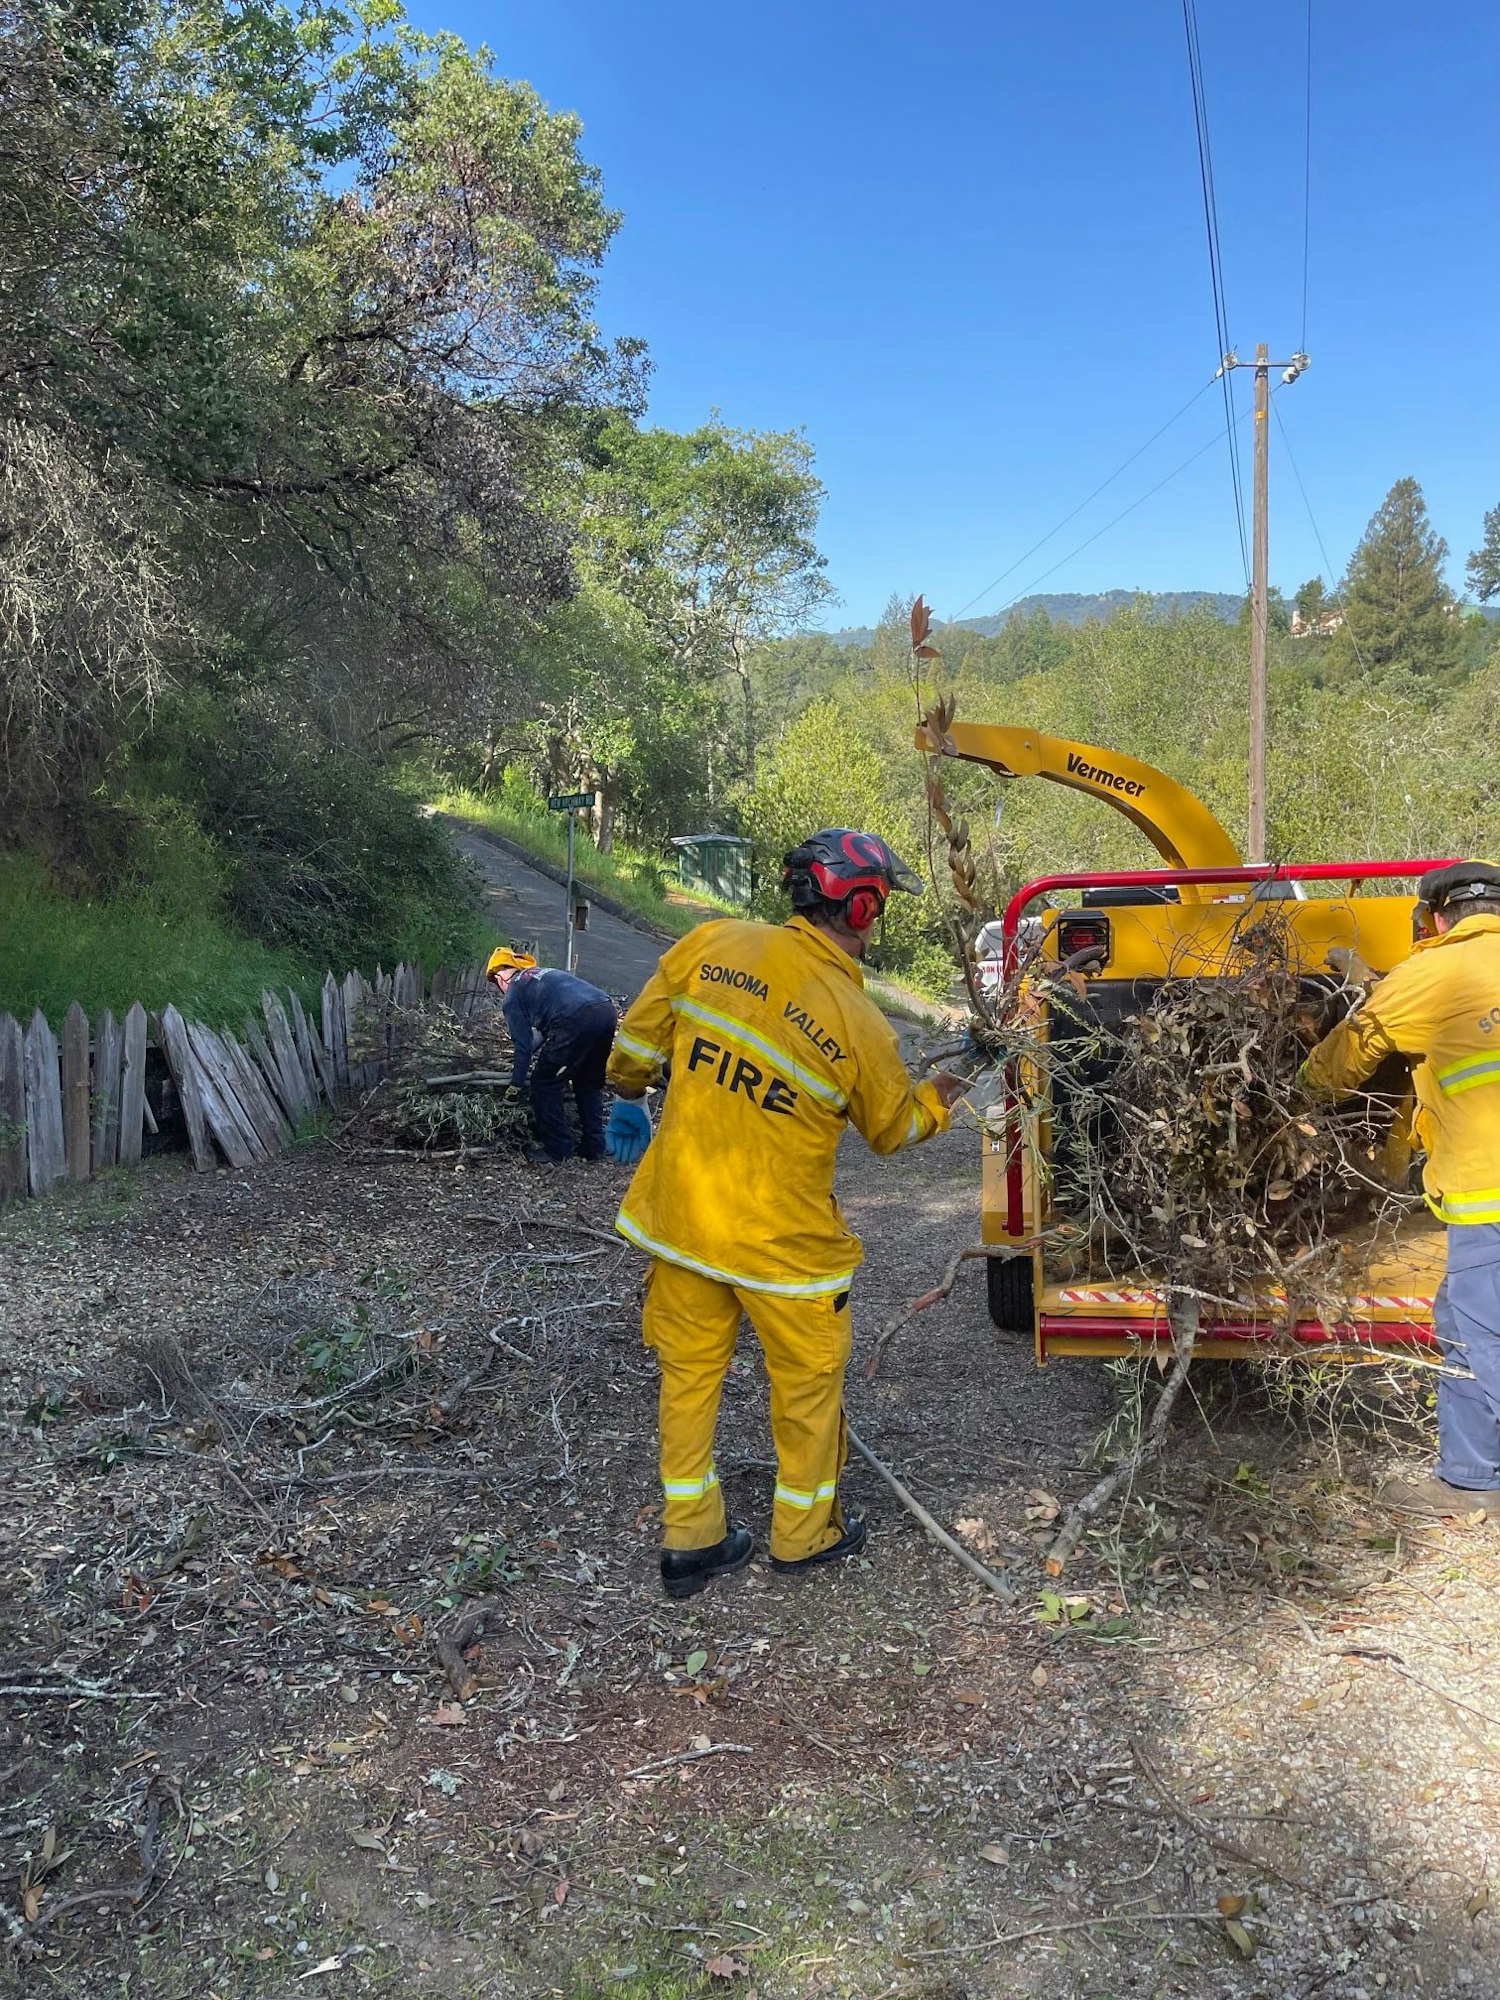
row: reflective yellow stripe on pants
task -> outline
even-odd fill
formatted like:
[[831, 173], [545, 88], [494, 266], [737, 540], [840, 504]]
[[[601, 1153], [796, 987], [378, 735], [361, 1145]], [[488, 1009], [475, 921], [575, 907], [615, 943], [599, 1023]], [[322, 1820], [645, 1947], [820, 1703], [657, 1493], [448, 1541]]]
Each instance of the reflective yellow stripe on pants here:
[[837, 1486], [848, 1450], [842, 1407], [844, 1373], [850, 1349], [850, 1314], [827, 1297], [792, 1299], [734, 1287], [658, 1258], [651, 1267], [644, 1316], [644, 1336], [660, 1363], [660, 1444], [664, 1547], [680, 1549], [710, 1546], [727, 1532], [723, 1500], [713, 1468], [713, 1443], [723, 1379], [733, 1355], [742, 1310], [749, 1315], [765, 1355], [770, 1391], [772, 1428], [778, 1461], [770, 1543], [772, 1555], [792, 1561], [826, 1548], [844, 1533]]

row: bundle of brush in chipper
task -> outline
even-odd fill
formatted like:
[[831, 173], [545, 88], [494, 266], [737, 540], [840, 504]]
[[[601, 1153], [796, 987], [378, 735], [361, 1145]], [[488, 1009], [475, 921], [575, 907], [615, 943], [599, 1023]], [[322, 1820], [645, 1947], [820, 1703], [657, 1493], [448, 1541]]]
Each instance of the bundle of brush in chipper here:
[[1312, 977], [1300, 969], [1293, 937], [1277, 912], [1249, 909], [1211, 970], [1179, 964], [1146, 991], [1101, 988], [1075, 971], [1052, 980], [1045, 1043], [1029, 1066], [1045, 1104], [1051, 1213], [1077, 1230], [1071, 1250], [1060, 1239], [1056, 1270], [1148, 1279], [1223, 1312], [1254, 1313], [1271, 1296], [1282, 1320], [1314, 1315], [1334, 1327], [1346, 1319], [1379, 1235], [1391, 1236], [1420, 1203], [1410, 1188], [1409, 1089], [1400, 1063], [1344, 1104], [1318, 1103], [1298, 1080], [1309, 1047], [1359, 998], [1356, 981], [1333, 972]]

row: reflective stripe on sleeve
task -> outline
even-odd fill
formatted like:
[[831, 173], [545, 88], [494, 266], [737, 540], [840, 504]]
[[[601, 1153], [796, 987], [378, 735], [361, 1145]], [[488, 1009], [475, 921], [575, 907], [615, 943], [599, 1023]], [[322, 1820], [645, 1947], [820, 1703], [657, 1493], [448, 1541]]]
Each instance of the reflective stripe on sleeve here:
[[775, 1499], [803, 1511], [810, 1510], [816, 1503], [833, 1498], [837, 1490], [837, 1480], [825, 1482], [812, 1491], [803, 1491], [787, 1486], [778, 1480], [774, 1490]]
[[614, 1039], [614, 1046], [644, 1063], [657, 1066], [665, 1062], [669, 1052], [665, 1049], [653, 1047], [618, 1029]]
[[818, 1100], [837, 1110], [844, 1110], [848, 1096], [830, 1081], [796, 1061], [785, 1049], [737, 1020], [684, 997], [672, 998], [673, 1011], [712, 1029], [736, 1046], [754, 1051], [765, 1057]]
[[1438, 1072], [1438, 1080], [1445, 1094], [1455, 1094], [1488, 1084], [1500, 1084], [1500, 1056], [1475, 1056], [1451, 1065]]
[[668, 1262], [738, 1288], [785, 1297], [819, 1297], [850, 1289], [855, 1275], [853, 1269], [802, 1283], [780, 1283], [731, 1272], [694, 1258], [675, 1247], [652, 1238], [623, 1207], [616, 1217], [616, 1230], [638, 1247]]

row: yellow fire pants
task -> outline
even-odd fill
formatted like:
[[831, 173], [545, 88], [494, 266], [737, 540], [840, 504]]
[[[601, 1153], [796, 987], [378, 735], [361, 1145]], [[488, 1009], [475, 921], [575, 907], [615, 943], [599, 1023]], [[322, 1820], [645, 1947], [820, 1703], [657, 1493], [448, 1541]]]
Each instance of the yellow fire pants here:
[[773, 1556], [798, 1560], [833, 1544], [845, 1532], [837, 1485], [848, 1454], [842, 1402], [844, 1375], [852, 1344], [847, 1295], [837, 1308], [832, 1296], [793, 1299], [736, 1287], [657, 1259], [648, 1276], [643, 1329], [646, 1344], [656, 1351], [660, 1367], [660, 1467], [664, 1490], [663, 1545], [672, 1550], [712, 1546], [726, 1535], [726, 1514], [712, 1454], [723, 1380], [734, 1355], [741, 1313], [748, 1314], [764, 1353], [769, 1378], [772, 1428], [778, 1463], [770, 1542]]

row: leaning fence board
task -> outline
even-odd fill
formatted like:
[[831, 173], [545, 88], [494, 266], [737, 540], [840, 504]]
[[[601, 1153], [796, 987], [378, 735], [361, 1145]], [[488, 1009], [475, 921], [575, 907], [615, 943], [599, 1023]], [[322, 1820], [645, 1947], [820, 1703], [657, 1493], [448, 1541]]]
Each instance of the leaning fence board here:
[[373, 1015], [373, 1031], [375, 1051], [375, 1074], [370, 1080], [377, 1083], [386, 1073], [393, 1057], [393, 1011], [392, 1007], [393, 979], [377, 966], [374, 988]]
[[323, 1039], [329, 1058], [336, 1095], [345, 1092], [350, 1088], [350, 1070], [344, 1016], [342, 989], [330, 971], [325, 980], [322, 992], [322, 1017]]
[[118, 1157], [120, 1165], [134, 1165], [140, 1161], [142, 1148], [142, 1128], [146, 1111], [145, 1094], [145, 1075], [147, 1044], [147, 1017], [142, 1004], [136, 1001], [127, 1013], [123, 1027], [118, 1146]]
[[91, 1140], [90, 1121], [90, 1034], [88, 1018], [76, 1000], [69, 1007], [64, 1019], [62, 1042], [62, 1089], [66, 1162], [68, 1178], [76, 1182], [88, 1180], [90, 1173]]
[[186, 1022], [184, 1027], [201, 1094], [206, 1126], [219, 1150], [231, 1166], [246, 1167], [263, 1155], [249, 1128], [237, 1099], [223, 1075], [218, 1050], [210, 1031], [196, 1023]]
[[268, 990], [262, 994], [262, 1008], [271, 1050], [283, 1087], [283, 1101], [295, 1122], [313, 1110], [317, 1085], [310, 1076], [294, 1038], [285, 1008], [278, 995]]
[[[195, 1169], [203, 1171], [213, 1168], [215, 1162], [209, 1129], [224, 1116], [211, 1080], [205, 1077], [190, 1043], [187, 1026], [177, 1009], [169, 1004], [159, 1016], [159, 1037], [186, 1121]], [[213, 1103], [213, 1117], [209, 1114], [211, 1099]]]
[[95, 1031], [91, 1099], [91, 1169], [97, 1173], [115, 1164], [118, 1156], [120, 1121], [120, 1080], [121, 1034], [112, 1012], [106, 1009], [101, 1016]]
[[39, 1008], [25, 1032], [24, 1056], [26, 1115], [28, 1154], [28, 1181], [33, 1196], [49, 1191], [64, 1174], [66, 1162], [64, 1145], [61, 1082], [57, 1041]]
[[269, 1155], [283, 1150], [292, 1137], [293, 1127], [284, 1114], [266, 1080], [251, 1055], [234, 1036], [225, 1031], [217, 1038], [228, 1059], [230, 1077], [242, 1107], [246, 1112]]
[[301, 1108], [295, 1091], [282, 1074], [280, 1065], [263, 1032], [253, 1017], [247, 1016], [244, 1023], [247, 1056], [252, 1060], [278, 1113], [286, 1122], [289, 1134], [301, 1117]]
[[0, 1202], [27, 1194], [25, 1070], [24, 1037], [19, 1023], [9, 1014], [0, 1017]]
[[320, 1092], [330, 1108], [337, 1103], [337, 1090], [329, 1055], [322, 1037], [309, 1020], [298, 995], [294, 992], [289, 994], [295, 1043], [303, 1061], [303, 1067], [316, 1093]]
[[187, 1023], [187, 1034], [203, 1080], [205, 1114], [223, 1153], [233, 1167], [246, 1167], [269, 1157], [269, 1150], [242, 1104], [232, 1078], [228, 1056], [215, 1033], [198, 1023]]
[[430, 1002], [433, 1008], [445, 1007], [448, 1003], [452, 987], [452, 974], [445, 965], [439, 965], [434, 972], [431, 991]]
[[359, 973], [350, 971], [345, 976], [342, 986], [342, 1006], [349, 1075], [349, 1086], [352, 1091], [363, 1092], [369, 1085], [368, 1064], [369, 1023], [366, 1001], [368, 988]]

